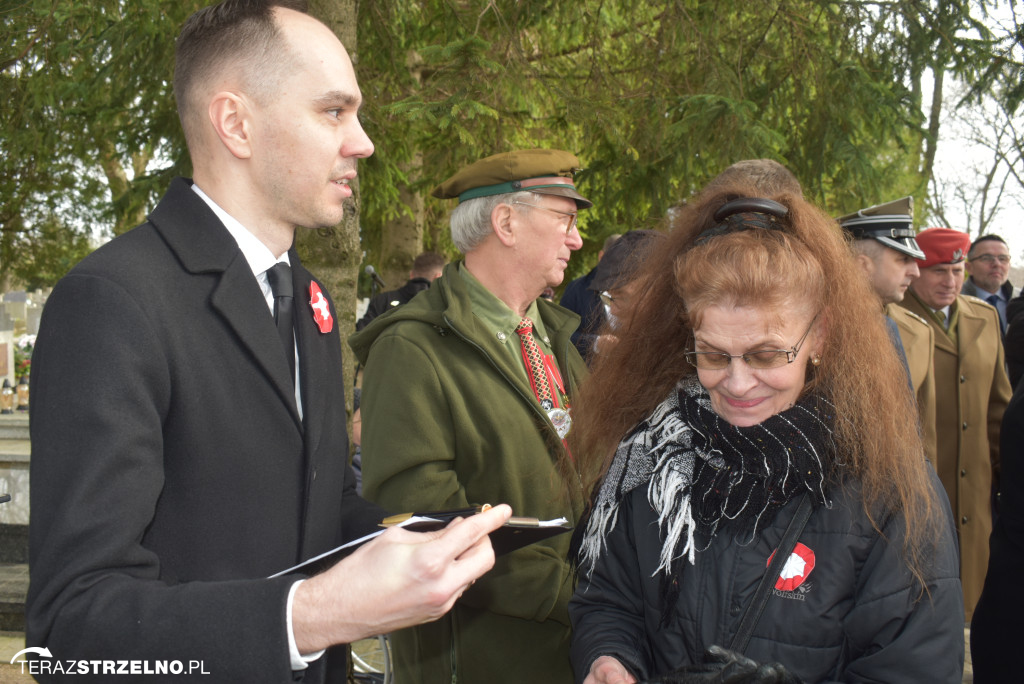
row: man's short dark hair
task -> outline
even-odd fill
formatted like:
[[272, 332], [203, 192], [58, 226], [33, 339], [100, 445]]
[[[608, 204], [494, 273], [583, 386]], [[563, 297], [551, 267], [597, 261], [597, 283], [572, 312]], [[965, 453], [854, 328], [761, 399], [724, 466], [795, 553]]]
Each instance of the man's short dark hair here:
[[417, 256], [413, 263], [412, 272], [414, 276], [423, 277], [430, 277], [443, 268], [446, 263], [446, 259], [442, 256], [434, 252], [424, 252]]
[[969, 248], [968, 254], [969, 258], [974, 252], [977, 245], [986, 241], [997, 241], [1005, 245], [1008, 243], [1000, 236], [995, 234], [987, 234], [977, 238], [974, 242], [972, 242]]
[[274, 9], [279, 7], [307, 13], [306, 0], [225, 0], [217, 4], [200, 9], [187, 19], [176, 42], [174, 92], [179, 116], [187, 141], [191, 148], [196, 134], [190, 121], [201, 114], [191, 110], [200, 104], [193, 101], [195, 89], [213, 75], [237, 63], [244, 63], [251, 95], [259, 96], [288, 69], [289, 61], [284, 58], [284, 44], [274, 17]]

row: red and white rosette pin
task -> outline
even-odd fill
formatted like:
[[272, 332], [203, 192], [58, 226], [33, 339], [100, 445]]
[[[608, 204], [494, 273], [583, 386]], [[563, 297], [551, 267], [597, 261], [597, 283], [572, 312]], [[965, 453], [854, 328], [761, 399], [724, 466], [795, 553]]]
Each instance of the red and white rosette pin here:
[[321, 333], [325, 334], [330, 332], [333, 328], [333, 317], [330, 311], [329, 303], [316, 282], [310, 282], [310, 305], [312, 309], [314, 319], [318, 326]]
[[[781, 591], [793, 591], [803, 583], [813, 570], [815, 566], [815, 555], [813, 551], [801, 543], [797, 543], [790, 557], [786, 562], [775, 584], [775, 588]], [[774, 556], [774, 551], [769, 557], [767, 562], [769, 566]]]

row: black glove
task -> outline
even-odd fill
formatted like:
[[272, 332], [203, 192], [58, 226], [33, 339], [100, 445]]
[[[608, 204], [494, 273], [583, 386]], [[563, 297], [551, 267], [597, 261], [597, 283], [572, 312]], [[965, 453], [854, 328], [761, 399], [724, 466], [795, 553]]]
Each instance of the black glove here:
[[643, 684], [803, 684], [800, 680], [789, 672], [779, 663], [761, 664], [739, 653], [712, 644], [706, 651], [703, 663], [685, 666], [671, 673], [659, 677]]

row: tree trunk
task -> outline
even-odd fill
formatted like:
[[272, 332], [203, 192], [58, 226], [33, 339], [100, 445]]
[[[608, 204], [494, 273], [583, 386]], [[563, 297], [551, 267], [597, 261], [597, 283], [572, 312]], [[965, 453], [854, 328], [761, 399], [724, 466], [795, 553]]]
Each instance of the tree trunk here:
[[[113, 145], [108, 139], [100, 142], [99, 159], [110, 189], [112, 204], [115, 208], [115, 223], [113, 230], [115, 235], [119, 235], [144, 222], [147, 214], [146, 205], [132, 199], [132, 185]], [[133, 156], [133, 170], [136, 176], [141, 173], [139, 165], [143, 171], [150, 155], [143, 151]]]
[[[354, 375], [354, 361], [347, 344], [347, 338], [354, 331], [356, 304], [356, 284], [361, 255], [359, 239], [359, 211], [362, 200], [357, 178], [352, 184], [353, 196], [346, 207], [343, 220], [334, 227], [315, 230], [299, 230], [296, 235], [297, 249], [303, 262], [327, 287], [334, 301], [336, 321], [340, 332], [344, 365], [344, 379], [351, 386]], [[310, 14], [323, 22], [334, 31], [348, 51], [358, 73], [356, 17], [357, 13], [357, 0], [312, 0], [309, 4]], [[346, 402], [351, 406], [351, 389], [346, 389]]]
[[[422, 194], [412, 189], [423, 175], [423, 156], [421, 151], [417, 151], [407, 165], [403, 165], [402, 170], [408, 179], [407, 183], [398, 188], [399, 203], [408, 211], [394, 220], [388, 222], [382, 227], [381, 244], [381, 267], [383, 277], [389, 288], [397, 288], [406, 281], [415, 257], [423, 251], [423, 239], [425, 219], [425, 203]], [[419, 55], [413, 51], [407, 55], [406, 63], [417, 88], [422, 84], [423, 63]]]
[[937, 147], [939, 142], [939, 138], [943, 99], [944, 66], [936, 59], [932, 66], [934, 77], [934, 84], [928, 122], [928, 128], [925, 152], [921, 170], [921, 174], [927, 184], [932, 178]]
[[406, 282], [414, 260], [423, 250], [424, 217], [425, 205], [422, 195], [411, 188], [418, 180], [422, 172], [422, 154], [417, 152], [409, 165], [404, 169], [410, 182], [399, 188], [399, 201], [408, 211], [394, 220], [387, 222], [383, 227], [381, 239], [381, 271], [389, 289], [397, 288]]

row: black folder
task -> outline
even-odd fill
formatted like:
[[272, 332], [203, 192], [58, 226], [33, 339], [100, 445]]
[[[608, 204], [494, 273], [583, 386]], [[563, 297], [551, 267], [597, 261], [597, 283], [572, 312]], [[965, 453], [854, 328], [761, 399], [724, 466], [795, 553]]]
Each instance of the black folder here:
[[[290, 574], [314, 575], [332, 566], [360, 546], [382, 534], [388, 527], [399, 526], [414, 532], [428, 532], [442, 529], [456, 518], [472, 516], [482, 511], [480, 507], [453, 510], [402, 514], [387, 518], [381, 522], [382, 529], [337, 547], [317, 556], [270, 576], [272, 578]], [[573, 528], [564, 518], [543, 521], [535, 518], [513, 516], [501, 527], [491, 532], [489, 536], [496, 556], [500, 556], [533, 543], [568, 532]]]

